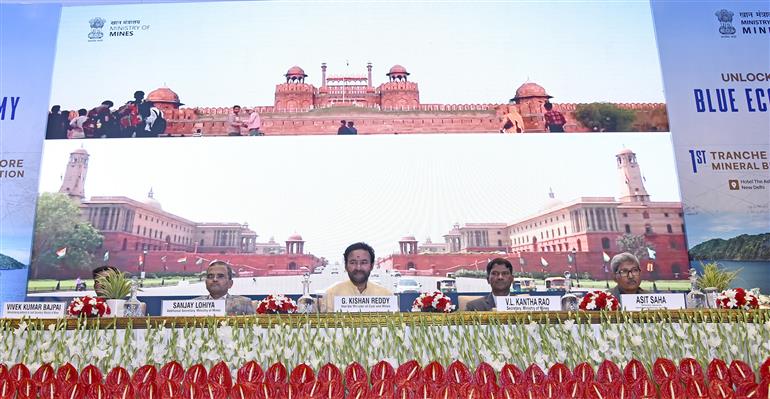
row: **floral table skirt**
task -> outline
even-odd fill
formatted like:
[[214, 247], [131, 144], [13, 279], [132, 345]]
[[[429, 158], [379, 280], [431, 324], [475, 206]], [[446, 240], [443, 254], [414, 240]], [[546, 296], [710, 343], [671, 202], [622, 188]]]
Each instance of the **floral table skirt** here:
[[[103, 388], [114, 394], [119, 389], [141, 398], [144, 391], [157, 398], [164, 389], [174, 397], [368, 398], [555, 397], [615, 397], [620, 392], [642, 392], [643, 397], [767, 397], [770, 374], [770, 311], [752, 311], [617, 313], [455, 314], [272, 316], [196, 319], [177, 319], [25, 321], [0, 320], [0, 364], [0, 399], [8, 391], [42, 393], [44, 389], [87, 395], [87, 390]], [[110, 383], [110, 374], [125, 384]], [[56, 388], [44, 375], [54, 376]], [[359, 377], [348, 378], [349, 371]]]

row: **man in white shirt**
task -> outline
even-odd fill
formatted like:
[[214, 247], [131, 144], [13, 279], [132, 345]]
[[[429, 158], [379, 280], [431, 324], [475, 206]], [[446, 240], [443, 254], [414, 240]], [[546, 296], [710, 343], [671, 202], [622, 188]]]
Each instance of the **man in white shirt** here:
[[214, 260], [209, 265], [206, 272], [206, 287], [209, 295], [195, 298], [199, 300], [214, 299], [224, 299], [226, 302], [226, 313], [229, 315], [248, 315], [255, 314], [255, 309], [250, 299], [246, 297], [234, 295], [230, 295], [228, 292], [233, 285], [233, 274], [231, 266], [226, 262], [218, 260]]
[[390, 291], [383, 287], [368, 280], [373, 267], [374, 259], [374, 249], [366, 243], [361, 242], [350, 245], [344, 252], [345, 269], [349, 278], [332, 286], [326, 290], [321, 306], [321, 311], [334, 312], [334, 298], [337, 296], [389, 296], [393, 294]]
[[246, 128], [247, 126], [249, 136], [260, 136], [264, 133], [260, 132], [261, 124], [261, 120], [256, 108], [254, 108], [250, 113], [247, 121]]

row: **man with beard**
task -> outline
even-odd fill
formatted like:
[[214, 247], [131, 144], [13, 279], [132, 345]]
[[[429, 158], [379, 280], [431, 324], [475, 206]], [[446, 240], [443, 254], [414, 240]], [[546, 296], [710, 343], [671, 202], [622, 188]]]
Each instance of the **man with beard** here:
[[344, 252], [345, 269], [348, 275], [349, 279], [338, 283], [327, 289], [325, 293], [322, 305], [321, 310], [330, 312], [334, 310], [334, 300], [336, 296], [389, 296], [393, 294], [384, 287], [368, 281], [369, 276], [372, 270], [375, 257], [373, 248], [367, 244], [362, 242], [358, 242], [348, 246]]
[[501, 258], [495, 258], [488, 263], [487, 268], [487, 280], [490, 285], [492, 292], [488, 295], [471, 301], [466, 304], [465, 311], [490, 311], [496, 308], [496, 296], [509, 296], [511, 287], [513, 280], [512, 264], [508, 260]]
[[228, 294], [229, 288], [233, 287], [233, 272], [231, 266], [226, 262], [219, 260], [214, 260], [209, 265], [206, 272], [206, 288], [210, 295], [195, 298], [196, 300], [223, 299], [225, 300], [226, 315], [250, 315], [255, 314], [255, 309], [250, 299], [246, 297]]

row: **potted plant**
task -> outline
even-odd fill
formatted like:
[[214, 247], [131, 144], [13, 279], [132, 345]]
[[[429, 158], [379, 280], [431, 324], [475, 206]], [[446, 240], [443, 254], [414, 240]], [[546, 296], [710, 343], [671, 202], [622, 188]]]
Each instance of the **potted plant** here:
[[732, 283], [737, 277], [741, 270], [729, 271], [723, 268], [716, 262], [710, 262], [712, 263], [703, 264], [703, 271], [702, 275], [698, 277], [697, 283], [702, 292], [707, 295], [707, 303], [710, 308], [716, 307], [716, 300], [719, 293], [727, 290]]
[[117, 317], [122, 317], [124, 312], [125, 298], [131, 293], [131, 281], [126, 274], [116, 270], [109, 269], [100, 273], [95, 282], [95, 288], [98, 296], [105, 298], [108, 305], [112, 311], [111, 314]]

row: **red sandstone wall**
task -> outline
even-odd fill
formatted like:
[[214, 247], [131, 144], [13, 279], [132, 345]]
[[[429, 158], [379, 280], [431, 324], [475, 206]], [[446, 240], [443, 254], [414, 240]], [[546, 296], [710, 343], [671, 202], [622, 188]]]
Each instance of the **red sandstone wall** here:
[[[144, 264], [144, 271], [148, 273], [162, 272], [189, 273], [197, 273], [204, 269], [210, 261], [216, 259], [225, 261], [231, 264], [236, 272], [241, 270], [255, 276], [301, 274], [303, 265], [311, 270], [320, 265], [321, 261], [311, 254], [295, 255], [283, 254], [277, 255], [243, 254], [198, 253], [183, 251], [148, 251]], [[142, 251], [123, 251], [111, 254], [109, 264], [113, 265], [126, 272], [137, 273], [140, 269], [138, 261]], [[195, 264], [198, 258], [205, 259], [201, 265]], [[178, 260], [187, 257], [187, 263], [179, 263]], [[165, 269], [162, 257], [166, 256]], [[291, 262], [295, 263], [294, 268], [290, 270]]]
[[[472, 269], [485, 270], [488, 261], [497, 257], [502, 257], [510, 260], [514, 267], [515, 272], [522, 271], [519, 262], [519, 257], [523, 257], [525, 261], [524, 272], [540, 272], [544, 269], [541, 264], [541, 257], [547, 260], [549, 266], [545, 270], [554, 275], [561, 275], [568, 270], [575, 273], [574, 266], [570, 266], [567, 261], [567, 252], [526, 252], [518, 255], [493, 253], [471, 254], [392, 255], [390, 259], [397, 270], [406, 271], [411, 261], [418, 272], [422, 271], [437, 276], [442, 276], [460, 269]], [[674, 269], [679, 268], [678, 278], [685, 278], [689, 263], [686, 251], [682, 249], [676, 250], [666, 246], [669, 242], [668, 238], [662, 239], [653, 238], [651, 241], [657, 249], [657, 258], [655, 265], [658, 279], [674, 279]], [[577, 271], [582, 274], [588, 272], [596, 279], [604, 279], [604, 267], [603, 256], [601, 252], [577, 252]], [[650, 275], [646, 270], [647, 259], [642, 259], [643, 279], [651, 279]], [[683, 238], [679, 238], [680, 243], [684, 249]], [[617, 252], [608, 252], [612, 256]], [[608, 277], [612, 279], [611, 273]]]

